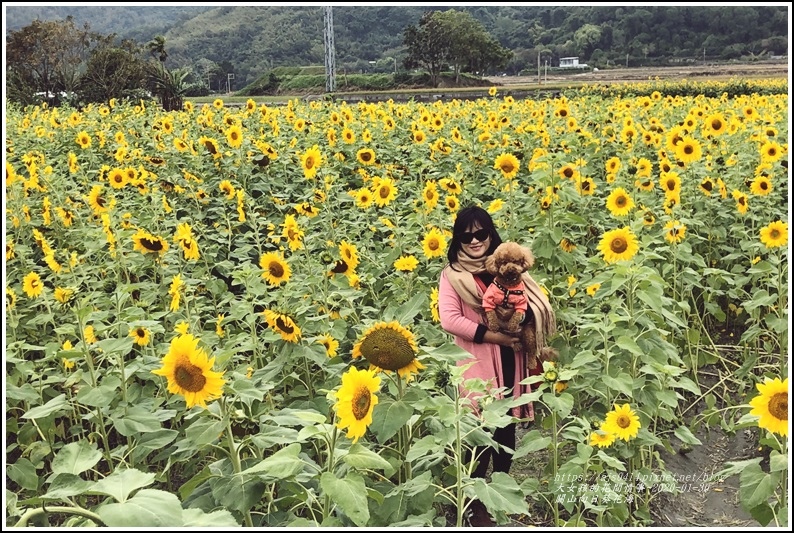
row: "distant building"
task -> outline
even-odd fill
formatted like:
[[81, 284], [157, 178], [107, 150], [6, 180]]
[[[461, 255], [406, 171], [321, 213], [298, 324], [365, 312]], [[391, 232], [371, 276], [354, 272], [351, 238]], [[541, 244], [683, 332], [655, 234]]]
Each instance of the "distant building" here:
[[560, 58], [560, 62], [559, 67], [562, 68], [587, 68], [587, 64], [580, 64], [578, 56], [574, 57], [566, 57]]

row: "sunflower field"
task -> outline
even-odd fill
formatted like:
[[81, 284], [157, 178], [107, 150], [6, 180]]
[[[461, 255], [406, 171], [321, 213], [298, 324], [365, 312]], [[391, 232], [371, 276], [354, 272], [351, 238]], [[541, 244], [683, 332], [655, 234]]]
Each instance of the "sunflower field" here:
[[[154, 101], [115, 102], [78, 109], [8, 106], [6, 117], [5, 246], [6, 526], [460, 526], [468, 503], [479, 498], [500, 524], [529, 519], [550, 525], [649, 525], [657, 486], [631, 482], [665, 475], [660, 453], [673, 439], [697, 447], [696, 427], [704, 424], [727, 432], [750, 427], [770, 454], [727, 466], [723, 474], [741, 476], [743, 506], [761, 523], [786, 523], [788, 388], [788, 89], [786, 80], [756, 80], [741, 94], [729, 96], [718, 83], [694, 97], [688, 83], [610, 97], [585, 88], [554, 99], [518, 101], [491, 88], [490, 97], [472, 101], [359, 103], [290, 101], [286, 106], [203, 104], [165, 113]], [[473, 203], [490, 211], [503, 239], [530, 246], [537, 260], [531, 271], [557, 312], [557, 333], [550, 341], [561, 357], [533, 379], [534, 391], [519, 401], [533, 402], [538, 419], [517, 445], [514, 458], [544, 457], [538, 473], [520, 481], [505, 473], [474, 479], [467, 449], [493, 442], [489, 431], [512, 422], [507, 409], [517, 404], [481, 382], [466, 385], [482, 392], [476, 417], [461, 394], [463, 353], [438, 322], [437, 288], [455, 213]], [[704, 381], [703, 368], [721, 370], [723, 389]]]

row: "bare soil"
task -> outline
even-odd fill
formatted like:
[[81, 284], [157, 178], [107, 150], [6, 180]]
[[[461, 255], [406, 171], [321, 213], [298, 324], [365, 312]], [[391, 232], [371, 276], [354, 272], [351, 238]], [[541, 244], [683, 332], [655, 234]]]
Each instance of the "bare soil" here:
[[599, 83], [609, 84], [661, 80], [726, 80], [732, 78], [775, 78], [788, 77], [789, 69], [787, 62], [766, 62], [764, 63], [732, 64], [707, 64], [658, 67], [622, 68], [599, 69], [597, 72], [590, 68], [563, 74], [556, 71], [553, 73], [541, 71], [541, 76], [516, 76], [488, 77], [487, 80], [495, 85], [508, 87], [517, 86], [537, 85], [540, 78], [541, 84], [573, 82], [590, 84]]

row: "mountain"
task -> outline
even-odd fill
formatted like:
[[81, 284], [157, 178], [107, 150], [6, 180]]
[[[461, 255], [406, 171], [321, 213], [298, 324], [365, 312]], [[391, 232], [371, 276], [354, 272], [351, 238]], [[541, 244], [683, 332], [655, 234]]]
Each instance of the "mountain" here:
[[[368, 70], [372, 61], [391, 66], [403, 58], [403, 29], [417, 24], [424, 11], [452, 9], [467, 10], [504, 46], [514, 51], [514, 59], [506, 69], [511, 72], [533, 67], [540, 52], [558, 61], [560, 57], [577, 56], [592, 65], [625, 62], [650, 64], [692, 58], [729, 59], [788, 53], [788, 6], [690, 6], [686, 5], [586, 6], [511, 5], [507, 6], [439, 6], [410, 4], [402, 6], [333, 6], [334, 34], [337, 71], [355, 72]], [[168, 54], [167, 67], [195, 65], [200, 59], [208, 59], [235, 73], [235, 85], [239, 88], [277, 66], [324, 65], [324, 9], [322, 5], [198, 6], [119, 5], [89, 6], [4, 6], [7, 32], [26, 26], [35, 19], [50, 20], [73, 16], [77, 25], [88, 23], [93, 31], [147, 43], [156, 35], [164, 35]]]

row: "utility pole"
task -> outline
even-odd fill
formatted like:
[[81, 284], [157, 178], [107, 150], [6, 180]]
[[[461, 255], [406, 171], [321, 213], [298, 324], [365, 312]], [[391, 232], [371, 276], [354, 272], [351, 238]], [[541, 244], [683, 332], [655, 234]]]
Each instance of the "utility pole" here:
[[629, 58], [629, 53], [627, 53], [626, 56], [626, 68], [628, 68]]
[[537, 68], [538, 74], [538, 85], [542, 84], [541, 83], [541, 66], [540, 53], [538, 53], [538, 70]]
[[227, 94], [230, 93], [231, 93], [231, 86], [230, 81], [235, 78], [233, 73], [228, 73], [227, 76]]
[[332, 6], [324, 6], [324, 34], [325, 56], [326, 92], [334, 92], [336, 89], [336, 78], [335, 52]]

